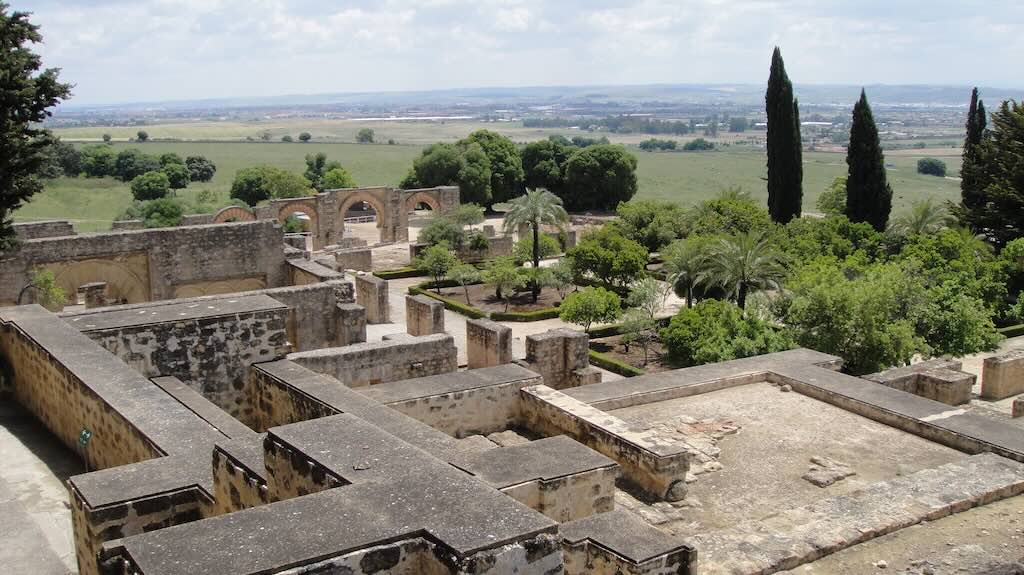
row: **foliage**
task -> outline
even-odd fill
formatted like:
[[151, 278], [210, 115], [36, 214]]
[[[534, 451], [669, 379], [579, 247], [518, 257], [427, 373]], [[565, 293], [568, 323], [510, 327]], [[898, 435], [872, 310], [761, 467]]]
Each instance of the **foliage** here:
[[639, 147], [641, 150], [648, 151], [655, 151], [659, 150], [663, 151], [676, 150], [678, 143], [674, 140], [659, 139], [655, 138], [651, 138], [640, 142]]
[[256, 206], [259, 202], [274, 198], [293, 198], [311, 195], [313, 191], [309, 180], [297, 174], [280, 169], [273, 166], [263, 165], [241, 169], [237, 172], [231, 187], [230, 197], [239, 199], [250, 206]]
[[312, 135], [308, 132], [301, 132], [298, 137], [299, 141], [303, 143], [307, 143], [312, 139]]
[[321, 152], [316, 154], [307, 154], [305, 157], [306, 168], [303, 175], [312, 185], [318, 192], [328, 188], [324, 184], [324, 179], [326, 172], [343, 167], [336, 161], [327, 162], [327, 155]]
[[489, 159], [479, 144], [468, 145], [441, 143], [437, 143], [426, 148], [419, 157], [414, 160], [413, 166], [400, 184], [401, 188], [410, 189], [427, 187], [457, 185], [460, 190], [460, 202], [491, 205], [491, 171]]
[[172, 152], [167, 152], [160, 155], [158, 159], [161, 167], [165, 167], [171, 164], [175, 164], [184, 165], [185, 163], [183, 159], [176, 153]]
[[945, 209], [928, 198], [922, 201], [914, 202], [909, 213], [898, 218], [894, 224], [897, 229], [907, 235], [931, 234], [945, 227], [948, 219], [948, 215]]
[[305, 232], [305, 226], [296, 214], [293, 213], [286, 217], [282, 225], [283, 232], [289, 234]]
[[481, 279], [481, 273], [477, 268], [469, 264], [461, 263], [457, 264], [447, 271], [447, 278], [459, 284], [464, 289], [467, 305], [472, 305], [469, 294], [468, 285], [478, 283]]
[[78, 177], [83, 169], [83, 159], [82, 155], [74, 145], [64, 142], [56, 137], [49, 151], [49, 163], [51, 164], [54, 178], [61, 175], [68, 177]]
[[185, 165], [180, 163], [171, 163], [166, 165], [160, 170], [168, 177], [170, 189], [182, 189], [187, 187], [189, 180], [189, 172]]
[[345, 168], [338, 166], [326, 171], [323, 176], [322, 185], [324, 190], [336, 189], [353, 188], [357, 186], [354, 179]]
[[136, 139], [140, 142], [144, 142], [148, 141], [149, 137], [148, 132], [147, 132], [143, 130], [139, 130], [136, 135]]
[[564, 299], [566, 290], [573, 285], [574, 275], [571, 258], [562, 257], [556, 263], [546, 268], [550, 272], [549, 283], [546, 287], [551, 287], [555, 289], [558, 294], [560, 299]]
[[564, 192], [566, 162], [576, 148], [564, 138], [552, 136], [548, 139], [532, 142], [526, 145], [522, 151], [522, 164], [524, 172], [524, 184], [530, 188], [541, 188], [546, 189], [561, 197]]
[[473, 231], [464, 235], [464, 245], [471, 251], [479, 255], [485, 253], [489, 248], [490, 242], [486, 235], [481, 231]]
[[102, 136], [102, 140], [106, 143], [110, 143], [112, 141], [112, 137], [109, 133], [104, 133]]
[[587, 287], [570, 294], [564, 299], [559, 308], [559, 317], [564, 321], [584, 327], [584, 331], [588, 332], [593, 323], [609, 323], [618, 319], [621, 315], [621, 299], [617, 294], [600, 287]]
[[776, 46], [773, 53], [769, 80], [765, 98], [767, 118], [767, 169], [768, 208], [773, 221], [784, 224], [800, 216], [802, 207], [802, 191], [803, 169], [799, 111], [798, 103], [794, 97], [793, 86], [786, 72], [780, 49]]
[[692, 307], [700, 294], [698, 290], [706, 280], [708, 249], [714, 239], [710, 237], [692, 235], [683, 240], [676, 241], [670, 245], [661, 253], [667, 275], [667, 281], [679, 296], [685, 298], [687, 307]]
[[781, 233], [776, 236], [776, 244], [782, 248], [791, 262], [807, 262], [824, 255], [843, 259], [853, 255], [858, 251], [866, 258], [872, 258], [882, 251], [883, 236], [867, 223], [852, 223], [844, 215], [835, 215], [824, 218], [799, 218], [792, 220], [781, 229]]
[[122, 181], [128, 182], [139, 176], [148, 172], [160, 170], [162, 167], [158, 158], [144, 153], [136, 148], [132, 148], [121, 151], [117, 156], [115, 161], [113, 174]]
[[449, 218], [441, 215], [434, 215], [427, 224], [419, 231], [418, 238], [418, 242], [432, 246], [444, 243], [454, 249], [458, 249], [462, 247], [464, 240], [464, 233], [462, 227]]
[[991, 117], [992, 124], [991, 129], [986, 131], [976, 151], [977, 156], [970, 176], [973, 180], [975, 200], [981, 202], [973, 207], [962, 206], [954, 210], [961, 223], [986, 236], [999, 247], [1019, 237], [1024, 237], [1024, 105], [1011, 100], [1004, 102]]
[[625, 286], [643, 274], [646, 266], [648, 254], [644, 247], [638, 243], [625, 237], [613, 227], [606, 226], [585, 236], [580, 243], [566, 253], [572, 261], [574, 272], [579, 278], [591, 273], [604, 283], [613, 286]]
[[528, 279], [511, 257], [500, 257], [490, 262], [484, 270], [482, 278], [486, 283], [495, 286], [495, 296], [502, 299], [505, 303], [505, 311], [508, 311], [510, 295], [526, 286]]
[[681, 148], [685, 151], [707, 151], [715, 149], [715, 144], [703, 138], [697, 138], [687, 142]]
[[431, 292], [422, 287], [428, 284], [421, 284], [418, 286], [411, 286], [408, 291], [412, 295], [424, 295], [443, 303], [445, 308], [473, 319], [478, 319], [487, 317], [486, 313], [476, 308]]
[[469, 203], [465, 204], [461, 204], [448, 216], [460, 226], [470, 226], [477, 225], [485, 221], [485, 211], [484, 207], [477, 204]]
[[165, 197], [168, 193], [170, 189], [170, 182], [168, 176], [161, 171], [151, 171], [136, 177], [132, 180], [130, 185], [133, 197], [137, 200], [143, 201], [148, 200], [153, 200]]
[[852, 222], [869, 222], [877, 231], [884, 231], [888, 222], [892, 203], [892, 190], [887, 181], [883, 155], [873, 114], [866, 98], [866, 93], [862, 90], [861, 96], [854, 108], [847, 158], [848, 168], [846, 214]]
[[630, 292], [626, 300], [626, 304], [631, 307], [641, 310], [652, 320], [662, 308], [668, 295], [668, 285], [651, 277], [646, 277], [639, 280], [630, 286]]
[[917, 171], [919, 174], [930, 175], [941, 177], [945, 177], [947, 172], [947, 167], [945, 163], [937, 158], [919, 158], [917, 165]]
[[778, 283], [786, 273], [782, 254], [771, 242], [770, 238], [762, 232], [753, 232], [719, 239], [708, 246], [707, 266], [708, 282], [720, 286], [725, 289], [727, 296], [734, 298], [740, 309], [744, 308], [747, 296], [752, 291], [778, 288]]
[[644, 356], [642, 365], [647, 366], [650, 347], [658, 340], [658, 327], [656, 322], [645, 310], [634, 308], [626, 311], [622, 317], [622, 342], [626, 347], [627, 353], [630, 345], [637, 345], [642, 348]]
[[289, 135], [284, 135], [281, 137], [281, 141], [285, 143], [290, 143], [294, 142], [293, 136]]
[[589, 358], [590, 364], [626, 377], [632, 377], [642, 375], [646, 373], [643, 369], [640, 369], [611, 357], [597, 352], [593, 350], [589, 350]]
[[29, 285], [32, 290], [34, 302], [48, 309], [54, 310], [59, 309], [67, 302], [67, 297], [63, 289], [57, 285], [53, 271], [40, 269], [35, 271], [31, 275]]
[[190, 155], [185, 159], [185, 164], [188, 169], [190, 180], [194, 182], [207, 182], [211, 180], [216, 172], [216, 165], [211, 161], [205, 157], [200, 155]]
[[374, 143], [375, 139], [375, 133], [373, 129], [367, 128], [362, 128], [357, 132], [356, 139], [356, 143]]
[[179, 199], [172, 198], [160, 198], [143, 202], [141, 208], [141, 216], [147, 228], [154, 228], [171, 227], [179, 225], [182, 219], [184, 212], [184, 207]]
[[738, 133], [746, 131], [750, 124], [749, 120], [744, 117], [731, 117], [729, 120], [729, 132]]
[[682, 309], [659, 334], [673, 362], [682, 366], [699, 365], [782, 351], [793, 347], [793, 340], [784, 332], [776, 329], [762, 319], [749, 315], [745, 316], [742, 310], [734, 304], [719, 300], [707, 299], [690, 308]]
[[826, 215], [840, 215], [845, 214], [846, 208], [846, 177], [837, 177], [827, 189], [819, 196], [816, 206], [819, 211]]
[[101, 177], [114, 175], [116, 160], [116, 156], [111, 148], [105, 145], [98, 144], [84, 147], [82, 150], [82, 171], [89, 177]]
[[518, 148], [509, 138], [495, 132], [487, 130], [479, 130], [472, 133], [465, 139], [460, 141], [460, 145], [467, 146], [478, 145], [485, 155], [488, 161], [490, 170], [490, 194], [493, 202], [506, 202], [521, 193], [524, 176], [522, 161]]
[[676, 203], [664, 201], [636, 199], [619, 204], [616, 210], [618, 217], [613, 223], [624, 236], [642, 245], [650, 252], [657, 252], [674, 240], [683, 236], [685, 232], [685, 210]]
[[[544, 245], [541, 232], [541, 225], [554, 225], [561, 229], [569, 219], [568, 215], [562, 205], [562, 200], [547, 190], [539, 189], [532, 189], [511, 201], [503, 219], [503, 229], [510, 234], [519, 227], [523, 225], [529, 225], [532, 235], [530, 243], [531, 253], [530, 259], [533, 264], [533, 268], [538, 268], [540, 260], [543, 256]], [[536, 282], [531, 282], [533, 302], [536, 302], [541, 288]]]
[[686, 222], [690, 234], [706, 236], [725, 235], [731, 235], [769, 230], [772, 224], [768, 212], [751, 201], [733, 197], [725, 197], [702, 202], [687, 213]]
[[[451, 247], [446, 243], [443, 242], [427, 248], [417, 256], [413, 263], [415, 267], [425, 270], [433, 278], [435, 285], [445, 278], [451, 269], [459, 264], [459, 260], [452, 251]], [[440, 293], [440, 288], [438, 287], [436, 292]]]
[[1008, 261], [993, 254], [990, 246], [965, 228], [941, 230], [931, 234], [911, 236], [895, 260], [909, 269], [914, 269], [914, 276], [927, 287], [932, 288], [947, 284], [955, 285], [957, 290], [965, 295], [987, 303], [993, 312], [999, 312], [1005, 304], [1008, 275]]
[[[532, 261], [534, 253], [532, 236], [516, 242], [513, 248], [513, 256], [516, 262], [520, 264], [527, 261]], [[556, 255], [562, 251], [561, 247], [556, 239], [547, 234], [542, 234], [539, 236], [540, 242], [540, 248], [539, 253], [542, 260]]]
[[637, 158], [622, 147], [615, 145], [595, 145], [574, 152], [565, 163], [565, 185], [561, 196], [567, 209], [571, 211], [600, 210], [610, 210], [621, 202], [630, 200], [637, 192], [636, 170]]
[[965, 209], [972, 210], [984, 204], [984, 191], [979, 183], [979, 171], [982, 167], [980, 163], [981, 144], [983, 140], [987, 122], [987, 117], [983, 103], [978, 97], [978, 89], [974, 87], [966, 120], [966, 134], [963, 146], [961, 172], [961, 191], [962, 205]]

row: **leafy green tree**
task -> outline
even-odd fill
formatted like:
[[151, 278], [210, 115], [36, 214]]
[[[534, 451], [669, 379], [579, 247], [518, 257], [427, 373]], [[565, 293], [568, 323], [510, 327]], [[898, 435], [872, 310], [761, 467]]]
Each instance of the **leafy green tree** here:
[[455, 249], [462, 248], [465, 238], [464, 231], [462, 227], [449, 218], [444, 216], [434, 216], [420, 231], [418, 235], [418, 242], [429, 245], [437, 245], [443, 243]]
[[574, 275], [571, 259], [567, 258], [561, 258], [554, 264], [546, 268], [550, 273], [549, 283], [546, 287], [554, 288], [558, 294], [560, 299], [564, 299], [566, 291], [573, 285]]
[[312, 136], [309, 132], [301, 132], [298, 137], [299, 141], [303, 143], [307, 143], [311, 140]]
[[108, 133], [103, 133], [102, 138], [103, 142], [109, 144], [112, 140], [112, 136]]
[[400, 185], [405, 189], [455, 185], [460, 188], [460, 199], [462, 203], [491, 204], [491, 180], [490, 161], [480, 146], [476, 143], [466, 146], [443, 143], [438, 143], [427, 147], [418, 158], [414, 160], [413, 166]]
[[171, 164], [175, 164], [184, 165], [185, 161], [176, 153], [172, 152], [168, 152], [160, 155], [158, 160], [161, 167], [165, 167]]
[[664, 306], [665, 301], [668, 295], [668, 285], [657, 280], [651, 277], [646, 277], [639, 280], [630, 286], [630, 292], [626, 300], [626, 304], [631, 307], [643, 311], [649, 318], [653, 320], [657, 314]]
[[574, 266], [574, 272], [579, 278], [591, 273], [604, 283], [611, 286], [626, 286], [643, 274], [647, 263], [648, 254], [642, 245], [625, 237], [612, 227], [607, 226], [585, 236], [579, 244], [567, 252]]
[[194, 155], [186, 157], [185, 164], [189, 171], [189, 180], [196, 182], [206, 182], [211, 180], [216, 172], [216, 167], [214, 163], [205, 157], [200, 155]]
[[685, 151], [707, 151], [712, 150], [716, 147], [714, 143], [703, 138], [697, 138], [687, 142], [681, 147]]
[[[568, 215], [562, 205], [562, 200], [547, 190], [539, 189], [537, 190], [527, 190], [525, 194], [512, 200], [503, 220], [503, 226], [507, 234], [511, 234], [521, 225], [529, 225], [532, 233], [532, 260], [534, 268], [538, 268], [542, 254], [541, 239], [541, 225], [553, 225], [562, 228], [569, 219]], [[533, 302], [536, 302], [541, 288], [535, 283], [532, 287]]]
[[574, 152], [566, 162], [565, 173], [565, 185], [562, 196], [566, 209], [573, 211], [598, 210], [611, 210], [621, 202], [628, 201], [634, 196], [637, 190], [637, 181], [636, 176], [637, 158], [620, 145], [595, 145]]
[[551, 137], [547, 140], [543, 140], [532, 142], [526, 145], [522, 152], [522, 163], [525, 177], [524, 182], [528, 188], [541, 188], [546, 189], [559, 196], [563, 196], [563, 188], [565, 184], [565, 171], [567, 160], [576, 149], [564, 138]]
[[485, 222], [485, 209], [477, 204], [469, 203], [467, 204], [460, 204], [449, 216], [454, 222], [461, 226], [473, 226]]
[[619, 218], [613, 222], [624, 236], [643, 245], [650, 252], [657, 252], [670, 243], [685, 234], [686, 211], [676, 203], [666, 201], [633, 199], [619, 204], [616, 211]]
[[771, 70], [766, 93], [768, 176], [768, 208], [773, 221], [784, 224], [800, 216], [802, 203], [802, 179], [803, 173], [801, 136], [798, 104], [794, 96], [792, 84], [786, 72], [780, 49], [775, 47], [772, 58]]
[[363, 128], [358, 131], [356, 138], [356, 143], [374, 143], [375, 139], [375, 133], [373, 129], [367, 128]]
[[748, 128], [750, 124], [749, 120], [744, 117], [731, 117], [729, 120], [729, 132], [738, 133], [745, 132]]
[[910, 212], [898, 218], [895, 223], [896, 228], [907, 235], [931, 234], [945, 227], [949, 217], [944, 207], [933, 202], [931, 198], [920, 201], [914, 202], [911, 206]]
[[734, 298], [739, 308], [744, 309], [748, 294], [753, 291], [778, 288], [779, 282], [785, 275], [785, 267], [783, 263], [783, 254], [772, 244], [769, 236], [758, 231], [725, 238], [721, 238], [708, 246], [707, 270], [709, 283], [716, 284], [725, 289], [728, 296]]
[[874, 118], [863, 89], [860, 98], [854, 108], [847, 159], [848, 168], [846, 214], [852, 222], [869, 222], [877, 231], [884, 231], [888, 222], [892, 203], [892, 190], [887, 181], [883, 155]]
[[714, 238], [703, 236], [690, 236], [685, 239], [671, 243], [662, 254], [668, 282], [679, 296], [685, 298], [687, 308], [692, 307], [698, 295], [698, 288], [707, 280], [707, 262], [709, 247]]
[[265, 168], [267, 184], [271, 198], [295, 198], [313, 195], [315, 191], [308, 180], [299, 174], [273, 167], [267, 166]]
[[0, 121], [0, 250], [10, 246], [16, 240], [10, 217], [13, 212], [44, 188], [37, 175], [46, 166], [52, 135], [39, 125], [52, 114], [48, 110], [70, 96], [70, 85], [58, 82], [59, 69], [50, 68], [40, 71], [42, 65], [41, 58], [31, 50], [31, 45], [43, 42], [37, 25], [30, 23], [28, 13], [18, 11], [8, 12], [8, 5], [0, 2]]
[[459, 260], [452, 251], [450, 246], [442, 242], [442, 243], [430, 246], [423, 251], [413, 262], [413, 266], [419, 269], [426, 271], [432, 277], [435, 289], [440, 295], [440, 282], [446, 277], [450, 270], [459, 264]]
[[285, 143], [290, 143], [294, 142], [293, 136], [289, 135], [284, 135], [281, 137], [281, 141]]
[[136, 137], [137, 141], [141, 142], [145, 142], [148, 141], [149, 137], [148, 132], [147, 132], [143, 130], [139, 130], [137, 133]]
[[689, 230], [689, 234], [702, 236], [731, 235], [770, 230], [772, 225], [768, 212], [763, 208], [756, 205], [750, 200], [739, 197], [721, 197], [716, 199], [704, 201], [700, 203], [686, 214], [686, 226]]
[[324, 173], [322, 184], [324, 190], [352, 188], [356, 187], [357, 185], [353, 177], [344, 168], [339, 166], [331, 169]]
[[658, 339], [658, 327], [656, 321], [648, 315], [644, 310], [633, 308], [627, 310], [622, 316], [621, 326], [622, 342], [626, 347], [627, 353], [630, 345], [638, 345], [643, 351], [643, 366], [648, 365], [650, 348]]
[[184, 212], [184, 207], [180, 201], [174, 198], [160, 198], [143, 202], [141, 209], [141, 215], [147, 228], [153, 228], [172, 227], [180, 225]]
[[103, 145], [86, 146], [82, 151], [82, 171], [89, 177], [96, 177], [113, 176], [115, 171], [116, 157], [110, 147]]
[[469, 151], [473, 144], [477, 144], [487, 158], [490, 175], [490, 194], [492, 202], [504, 202], [512, 199], [522, 193], [524, 174], [520, 152], [516, 145], [508, 138], [495, 132], [487, 130], [479, 130], [472, 133], [459, 143]]
[[189, 180], [189, 172], [184, 164], [171, 163], [164, 166], [161, 171], [167, 176], [171, 189], [182, 189], [187, 187]]
[[170, 189], [170, 182], [167, 175], [161, 171], [151, 171], [136, 177], [130, 182], [130, 187], [134, 198], [140, 201], [160, 199], [166, 196]]
[[316, 154], [307, 154], [305, 157], [306, 168], [303, 175], [312, 185], [318, 191], [323, 191], [325, 188], [323, 183], [323, 179], [326, 172], [337, 168], [341, 168], [341, 164], [336, 161], [328, 161], [326, 154], [321, 152]]
[[559, 316], [563, 321], [584, 327], [584, 330], [587, 334], [594, 323], [612, 323], [622, 315], [621, 298], [616, 294], [601, 287], [586, 287], [579, 291], [567, 295], [559, 307]]
[[[531, 236], [515, 243], [513, 247], [513, 256], [517, 263], [532, 261], [534, 252], [533, 240]], [[539, 235], [540, 241], [540, 259], [546, 259], [561, 253], [561, 247], [556, 239], [546, 234]]]
[[673, 362], [684, 367], [724, 361], [787, 350], [793, 347], [793, 341], [784, 331], [778, 330], [766, 322], [752, 315], [745, 315], [740, 308], [729, 302], [711, 299], [700, 302], [692, 308], [682, 309], [659, 334]]
[[836, 177], [827, 189], [819, 196], [816, 206], [819, 211], [828, 216], [835, 215], [843, 215], [846, 211], [846, 177]]
[[992, 247], [964, 228], [938, 230], [930, 234], [921, 234], [910, 236], [902, 250], [894, 260], [906, 269], [913, 270], [911, 274], [927, 288], [934, 288], [947, 284], [954, 285], [959, 292], [983, 302], [995, 313], [1002, 311], [1007, 294], [1008, 272], [1007, 260], [994, 255]]
[[55, 140], [51, 150], [51, 155], [53, 164], [59, 175], [63, 175], [67, 177], [77, 177], [83, 170], [83, 156], [74, 145], [59, 140], [59, 138]]
[[776, 243], [786, 252], [789, 260], [796, 262], [807, 262], [822, 256], [833, 256], [840, 260], [852, 256], [859, 252], [867, 259], [877, 257], [883, 250], [883, 235], [878, 232], [868, 223], [852, 223], [842, 214], [823, 218], [802, 218], [791, 220], [781, 231], [781, 235], [776, 234]]
[[987, 122], [987, 117], [983, 103], [978, 97], [978, 88], [973, 88], [966, 123], [966, 133], [962, 155], [961, 178], [961, 188], [962, 206], [967, 209], [973, 209], [985, 204], [984, 191], [979, 184], [980, 155], [980, 146], [983, 140]]
[[647, 151], [658, 151], [656, 150], [667, 151], [676, 150], [678, 143], [674, 140], [668, 140], [655, 138], [651, 138], [641, 142], [638, 147], [642, 150]]
[[511, 257], [499, 257], [488, 263], [483, 272], [483, 279], [486, 283], [495, 286], [495, 296], [505, 302], [505, 310], [507, 313], [510, 302], [510, 296], [527, 285], [529, 279], [515, 263]]
[[925, 175], [931, 175], [939, 177], [945, 177], [947, 170], [946, 164], [942, 161], [936, 158], [922, 158], [918, 160], [917, 167], [917, 173]]
[[25, 295], [31, 293], [33, 302], [53, 311], [59, 311], [67, 301], [65, 292], [56, 282], [54, 273], [50, 270], [37, 269], [31, 273], [29, 282], [20, 291], [16, 302], [19, 306], [23, 303]]
[[914, 321], [916, 331], [926, 342], [928, 355], [958, 357], [983, 351], [994, 351], [1003, 338], [996, 329], [991, 318], [991, 311], [987, 309], [982, 301], [961, 291], [954, 282], [948, 282], [928, 290], [923, 302], [916, 306], [911, 317]]
[[157, 171], [161, 169], [161, 165], [158, 158], [144, 153], [136, 148], [123, 150], [117, 154], [116, 160], [114, 164], [114, 175], [119, 179], [125, 182], [128, 182], [139, 176], [148, 172]]
[[468, 287], [469, 285], [477, 283], [481, 281], [481, 273], [477, 268], [469, 264], [461, 263], [451, 268], [447, 274], [448, 279], [454, 281], [460, 285], [464, 290], [467, 305], [472, 305], [470, 298]]
[[1004, 102], [996, 112], [991, 115], [992, 126], [985, 134], [976, 151], [977, 155], [970, 177], [974, 179], [972, 184], [979, 193], [979, 204], [971, 208], [960, 206], [954, 210], [961, 223], [984, 235], [997, 246], [1002, 246], [1015, 239], [1024, 236], [1024, 143], [1024, 105], [1011, 100]]
[[477, 230], [464, 234], [464, 246], [479, 257], [481, 257], [486, 253], [490, 246], [490, 242], [486, 235], [481, 231]]
[[307, 196], [313, 194], [313, 190], [309, 181], [300, 175], [271, 166], [262, 165], [242, 169], [237, 172], [231, 187], [230, 197], [240, 200], [251, 206], [256, 206], [259, 202], [274, 198], [291, 198]]

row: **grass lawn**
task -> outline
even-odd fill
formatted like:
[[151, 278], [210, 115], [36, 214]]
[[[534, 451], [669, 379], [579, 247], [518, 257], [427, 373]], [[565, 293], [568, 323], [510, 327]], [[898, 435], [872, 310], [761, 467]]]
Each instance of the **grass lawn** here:
[[[308, 125], [292, 122], [279, 126], [280, 130], [295, 134], [307, 128], [316, 135], [334, 130], [338, 140], [305, 144], [237, 142], [237, 138], [263, 131], [270, 123], [247, 124], [239, 123], [178, 124], [145, 127], [152, 137], [224, 137], [224, 142], [181, 142], [113, 143], [116, 152], [133, 146], [153, 155], [174, 151], [183, 157], [194, 153], [206, 156], [217, 165], [217, 174], [211, 182], [193, 184], [178, 195], [190, 201], [199, 190], [212, 190], [223, 203], [227, 201], [233, 175], [241, 168], [259, 164], [269, 164], [302, 173], [305, 154], [323, 152], [346, 167], [359, 185], [398, 185], [425, 143], [440, 140], [453, 140], [481, 127], [498, 127], [519, 142], [540, 138], [559, 130], [527, 129], [504, 124], [456, 123], [378, 123], [378, 138], [399, 136], [400, 145], [342, 143], [364, 124], [359, 122], [319, 121]], [[646, 152], [630, 147], [638, 159], [639, 197], [670, 200], [687, 206], [713, 196], [723, 187], [738, 186], [752, 193], [760, 202], [766, 202], [766, 174], [764, 150], [735, 146], [718, 152]], [[46, 182], [46, 190], [14, 214], [16, 222], [50, 219], [72, 219], [80, 231], [106, 230], [132, 200], [128, 185], [112, 179], [62, 178]], [[891, 150], [886, 155], [889, 179], [894, 191], [894, 214], [904, 210], [911, 202], [928, 197], [944, 200], [958, 198], [960, 184], [956, 180], [916, 174], [916, 161], [923, 157], [937, 157], [946, 162], [951, 176], [959, 173], [960, 149]], [[842, 153], [804, 152], [804, 210], [813, 213], [818, 195], [837, 177], [846, 173], [845, 157]], [[56, 130], [63, 138], [98, 137], [109, 132], [116, 138], [132, 136], [138, 128], [117, 127]], [[640, 135], [613, 136], [613, 140], [628, 143]]]

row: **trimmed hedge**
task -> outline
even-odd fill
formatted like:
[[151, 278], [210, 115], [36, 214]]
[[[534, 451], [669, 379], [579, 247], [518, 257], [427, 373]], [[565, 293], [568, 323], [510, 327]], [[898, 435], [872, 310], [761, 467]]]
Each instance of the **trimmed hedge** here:
[[633, 377], [647, 373], [643, 370], [590, 349], [588, 353], [590, 363], [599, 367], [626, 377]]
[[538, 321], [548, 319], [557, 318], [559, 314], [559, 308], [547, 308], [528, 312], [491, 312], [490, 319], [497, 321], [526, 322]]
[[1024, 324], [1018, 324], [1001, 328], [997, 330], [999, 333], [1008, 338], [1013, 337], [1024, 335]]
[[[591, 329], [589, 336], [591, 340], [596, 339], [615, 336], [622, 334], [622, 325], [617, 324]], [[658, 318], [654, 322], [660, 327], [664, 327], [668, 325], [671, 319], [671, 315], [666, 317]]]
[[424, 295], [443, 303], [445, 308], [473, 319], [479, 319], [487, 317], [486, 313], [478, 309], [454, 300], [447, 298], [418, 286], [411, 286], [408, 291], [412, 295]]
[[410, 278], [415, 277], [424, 277], [429, 275], [426, 271], [410, 267], [409, 267], [386, 270], [381, 270], [373, 272], [375, 276], [385, 280]]

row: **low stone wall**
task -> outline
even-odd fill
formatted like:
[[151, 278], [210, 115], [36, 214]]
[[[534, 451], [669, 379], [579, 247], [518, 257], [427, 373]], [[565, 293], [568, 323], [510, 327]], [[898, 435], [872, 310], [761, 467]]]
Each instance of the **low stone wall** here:
[[337, 304], [337, 336], [335, 346], [345, 346], [365, 342], [366, 340], [366, 310], [361, 305], [350, 303], [345, 303], [341, 304]]
[[350, 483], [293, 447], [286, 444], [271, 430], [264, 441], [264, 460], [270, 501], [280, 501], [311, 494], [341, 486]]
[[598, 383], [601, 379], [601, 373], [589, 366], [588, 337], [585, 333], [563, 328], [527, 336], [525, 366], [543, 375], [545, 384], [554, 389], [563, 389]]
[[486, 319], [466, 319], [467, 350], [468, 368], [474, 369], [508, 364], [512, 362], [511, 341], [512, 337], [511, 328], [502, 324]]
[[456, 350], [452, 336], [445, 334], [432, 335], [377, 343], [365, 343], [290, 354], [288, 359], [311, 370], [331, 376], [351, 387], [359, 387], [456, 371], [457, 367]]
[[213, 464], [214, 504], [210, 510], [209, 516], [221, 515], [267, 504], [270, 500], [264, 463], [263, 443], [265, 434], [260, 434], [257, 439], [231, 442], [218, 444], [213, 451]]
[[[461, 262], [474, 263], [512, 255], [514, 244], [514, 238], [511, 236], [495, 236], [493, 237], [488, 237], [488, 249], [481, 251], [474, 251], [465, 246], [462, 247], [456, 251], [456, 255]], [[418, 256], [430, 246], [428, 244], [421, 243], [417, 244], [410, 244], [409, 249], [410, 262]]]
[[951, 405], [960, 405], [970, 402], [971, 392], [976, 380], [976, 376], [960, 371], [961, 362], [941, 359], [934, 359], [915, 364], [864, 376], [865, 379], [879, 383], [888, 387]]
[[406, 295], [405, 300], [407, 332], [414, 336], [421, 336], [441, 333], [445, 333], [444, 318], [444, 306], [442, 302], [423, 295]]
[[356, 303], [364, 307], [366, 311], [367, 323], [372, 324], [390, 323], [390, 316], [388, 282], [370, 274], [360, 274], [355, 276], [355, 287]]
[[292, 284], [298, 286], [324, 282], [334, 280], [344, 280], [345, 274], [311, 261], [304, 259], [290, 259], [286, 261], [289, 268], [291, 286]]
[[206, 225], [213, 224], [214, 214], [184, 214], [179, 225], [184, 226]]
[[368, 272], [372, 271], [372, 250], [365, 248], [359, 248], [357, 249], [347, 249], [335, 252], [334, 255], [337, 267], [343, 270], [351, 270]]
[[1019, 350], [984, 359], [982, 381], [981, 396], [986, 399], [997, 400], [1024, 393], [1024, 350]]
[[630, 512], [623, 510], [615, 510], [562, 524], [559, 531], [563, 538], [564, 571], [566, 575], [698, 575], [697, 550], [689, 543], [677, 537], [671, 537]]
[[42, 238], [70, 236], [76, 235], [72, 223], [62, 220], [53, 220], [25, 223], [16, 223], [12, 226], [16, 235], [19, 240], [28, 240]]
[[636, 431], [619, 419], [559, 392], [545, 385], [526, 387], [522, 391], [524, 425], [534, 432], [547, 436], [565, 434], [616, 461], [622, 466], [623, 477], [653, 498], [671, 501], [684, 499], [686, 491], [685, 479], [694, 451], [680, 442], [666, 444], [650, 431]]

